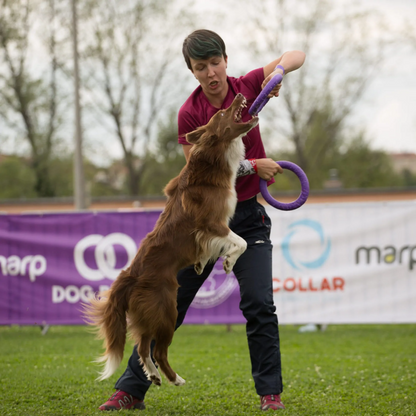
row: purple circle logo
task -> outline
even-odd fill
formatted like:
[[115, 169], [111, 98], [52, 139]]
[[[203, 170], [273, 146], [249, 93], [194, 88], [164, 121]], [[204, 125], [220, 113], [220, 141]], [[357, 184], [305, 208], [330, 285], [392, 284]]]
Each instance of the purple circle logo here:
[[226, 274], [223, 269], [222, 260], [218, 260], [211, 273], [198, 292], [191, 305], [192, 308], [202, 309], [211, 308], [219, 305], [229, 298], [231, 294], [238, 285], [238, 282], [233, 273]]

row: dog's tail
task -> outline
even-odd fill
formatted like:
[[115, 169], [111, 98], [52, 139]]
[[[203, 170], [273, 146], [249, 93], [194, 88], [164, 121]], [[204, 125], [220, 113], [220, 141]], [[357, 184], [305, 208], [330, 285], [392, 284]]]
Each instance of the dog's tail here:
[[122, 360], [126, 338], [127, 328], [126, 313], [128, 309], [129, 299], [129, 294], [131, 291], [131, 286], [135, 283], [135, 278], [131, 276], [128, 272], [123, 270], [118, 277], [109, 290], [97, 297], [92, 298], [89, 304], [84, 305], [84, 316], [89, 324], [96, 328], [98, 338], [103, 339], [105, 351], [103, 355], [96, 360], [96, 362], [105, 363], [104, 369], [100, 373], [98, 380], [103, 380], [109, 378], [118, 368]]

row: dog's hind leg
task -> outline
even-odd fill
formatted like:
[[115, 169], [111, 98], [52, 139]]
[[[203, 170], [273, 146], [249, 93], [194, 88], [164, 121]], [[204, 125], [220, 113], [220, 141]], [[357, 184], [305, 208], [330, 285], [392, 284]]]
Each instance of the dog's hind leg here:
[[227, 274], [231, 273], [232, 270], [237, 260], [245, 251], [247, 247], [247, 244], [245, 240], [230, 230], [229, 234], [228, 234], [224, 252], [222, 255], [224, 260], [223, 265], [224, 269]]
[[161, 372], [165, 375], [169, 382], [177, 386], [185, 384], [185, 380], [178, 375], [171, 367], [168, 361], [168, 349], [173, 339], [175, 328], [175, 323], [177, 318], [176, 299], [175, 295], [175, 302], [165, 301], [158, 312], [163, 311], [164, 319], [157, 320], [159, 324], [155, 332], [155, 345], [153, 353], [154, 357], [157, 362]]
[[150, 354], [150, 349], [151, 337], [147, 336], [142, 336], [140, 343], [138, 347], [138, 353], [140, 357], [140, 362], [143, 367], [144, 372], [146, 375], [149, 381], [152, 381], [156, 385], [160, 386], [162, 382], [160, 374], [157, 369], [152, 360]]
[[170, 366], [168, 359], [168, 344], [167, 344], [159, 339], [156, 342], [154, 349], [154, 356], [163, 374], [165, 375], [169, 382], [177, 386], [185, 385], [185, 380], [176, 373]]

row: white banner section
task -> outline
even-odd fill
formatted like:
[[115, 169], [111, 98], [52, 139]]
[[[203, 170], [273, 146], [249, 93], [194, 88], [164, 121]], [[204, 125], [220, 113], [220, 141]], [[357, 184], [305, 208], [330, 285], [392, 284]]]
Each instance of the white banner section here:
[[306, 205], [295, 211], [285, 212], [267, 206], [267, 211], [272, 221], [273, 265], [273, 281], [274, 299], [280, 323], [296, 324], [313, 323], [416, 323], [416, 201], [404, 202], [321, 204]]

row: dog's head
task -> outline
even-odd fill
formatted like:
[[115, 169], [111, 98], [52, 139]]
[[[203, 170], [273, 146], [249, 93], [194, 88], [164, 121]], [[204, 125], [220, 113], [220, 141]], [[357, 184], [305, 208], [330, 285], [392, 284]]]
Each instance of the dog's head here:
[[213, 145], [219, 141], [225, 144], [229, 143], [233, 140], [246, 134], [259, 123], [257, 115], [246, 122], [242, 122], [241, 117], [243, 109], [246, 107], [246, 99], [241, 93], [237, 94], [229, 108], [223, 110], [219, 110], [210, 120], [207, 124], [186, 135], [186, 139], [190, 144]]

